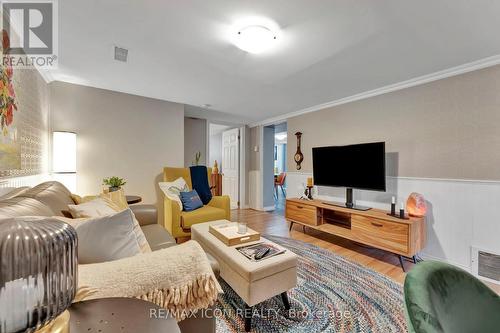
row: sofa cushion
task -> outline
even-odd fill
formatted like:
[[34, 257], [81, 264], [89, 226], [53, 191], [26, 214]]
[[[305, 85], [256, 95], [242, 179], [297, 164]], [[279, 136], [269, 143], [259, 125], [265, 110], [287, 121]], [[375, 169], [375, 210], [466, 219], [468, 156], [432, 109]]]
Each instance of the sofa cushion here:
[[0, 201], [0, 218], [5, 218], [23, 216], [54, 216], [53, 211], [46, 205], [35, 199], [17, 196], [13, 198]]
[[67, 219], [68, 224], [72, 225], [76, 230], [78, 237], [78, 258], [79, 264], [89, 264], [116, 260], [133, 256], [142, 253], [134, 231], [135, 222], [133, 214], [129, 208], [120, 212], [111, 215], [75, 220]]
[[25, 186], [23, 187], [14, 188], [16, 187], [10, 187], [0, 188], [0, 200], [6, 200], [17, 196], [27, 191], [30, 187]]
[[111, 215], [121, 210], [108, 200], [101, 198], [96, 198], [96, 199], [78, 204], [79, 205], [68, 205], [68, 208], [73, 218], [91, 218]]
[[169, 234], [167, 230], [158, 224], [151, 224], [147, 225], [140, 226], [150, 247], [152, 251], [154, 251], [170, 247], [176, 245], [175, 239]]
[[[96, 199], [76, 205], [68, 205], [68, 208], [71, 214], [74, 218], [90, 218], [110, 215], [121, 211], [120, 207], [113, 202], [109, 199], [105, 197], [98, 197]], [[151, 249], [143, 233], [137, 220], [134, 215], [134, 230], [142, 252], [144, 253], [151, 252]]]
[[139, 223], [142, 226], [153, 224], [157, 224], [158, 222], [158, 214], [156, 206], [151, 204], [135, 204], [128, 207], [131, 209]]
[[186, 230], [190, 229], [192, 225], [199, 223], [212, 221], [216, 220], [225, 219], [226, 214], [224, 210], [222, 209], [209, 206], [204, 206], [194, 211], [186, 212], [185, 211], [181, 212], [181, 227]]
[[[66, 211], [68, 209], [68, 205], [75, 204], [71, 196], [71, 192], [62, 184], [58, 182], [54, 181], [50, 181], [38, 185], [18, 195], [17, 197], [22, 197], [34, 199], [44, 204], [49, 207], [53, 211], [52, 215], [59, 216], [64, 216], [63, 211]], [[39, 215], [37, 214], [31, 214], [34, 215]]]

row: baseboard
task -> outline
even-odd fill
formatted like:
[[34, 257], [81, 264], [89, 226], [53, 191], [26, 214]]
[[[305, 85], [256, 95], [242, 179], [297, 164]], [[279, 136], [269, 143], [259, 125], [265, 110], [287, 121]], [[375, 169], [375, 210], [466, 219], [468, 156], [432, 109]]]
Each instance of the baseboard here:
[[275, 209], [275, 206], [268, 206], [266, 207], [262, 207], [256, 208], [248, 207], [251, 209], [259, 211], [263, 211], [267, 212], [276, 210]]
[[424, 253], [420, 253], [418, 254], [422, 259], [427, 260], [431, 260], [443, 262], [460, 268], [470, 273], [471, 273], [471, 267], [454, 262], [453, 262], [449, 260], [434, 256]]

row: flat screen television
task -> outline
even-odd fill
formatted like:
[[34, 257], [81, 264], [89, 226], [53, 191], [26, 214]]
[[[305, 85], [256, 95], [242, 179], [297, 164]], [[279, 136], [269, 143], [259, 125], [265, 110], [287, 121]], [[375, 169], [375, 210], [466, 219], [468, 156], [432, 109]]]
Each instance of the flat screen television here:
[[[386, 191], [385, 160], [385, 142], [376, 142], [374, 143], [357, 144], [342, 146], [317, 147], [312, 149], [313, 155], [313, 171], [314, 183], [319, 186], [342, 187], [347, 187], [347, 191], [346, 206], [350, 208], [356, 208], [352, 201], [352, 189], [360, 189], [378, 191]], [[364, 210], [366, 207], [357, 207]]]

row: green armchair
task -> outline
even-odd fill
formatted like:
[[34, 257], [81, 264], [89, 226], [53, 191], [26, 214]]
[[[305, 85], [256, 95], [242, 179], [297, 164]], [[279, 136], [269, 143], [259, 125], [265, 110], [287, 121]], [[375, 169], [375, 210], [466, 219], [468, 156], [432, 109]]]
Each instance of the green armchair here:
[[500, 297], [471, 274], [454, 266], [434, 261], [427, 261], [417, 264], [407, 275], [404, 283], [405, 305], [409, 333], [459, 333], [500, 332]]

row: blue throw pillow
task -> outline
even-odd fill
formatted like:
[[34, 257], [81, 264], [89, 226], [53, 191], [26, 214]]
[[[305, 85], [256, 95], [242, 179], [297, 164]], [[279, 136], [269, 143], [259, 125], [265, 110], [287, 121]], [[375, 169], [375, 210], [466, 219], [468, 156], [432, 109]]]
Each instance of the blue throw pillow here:
[[189, 212], [197, 209], [203, 207], [203, 204], [196, 190], [193, 190], [189, 192], [181, 192], [179, 193], [180, 199], [183, 205], [183, 210]]

